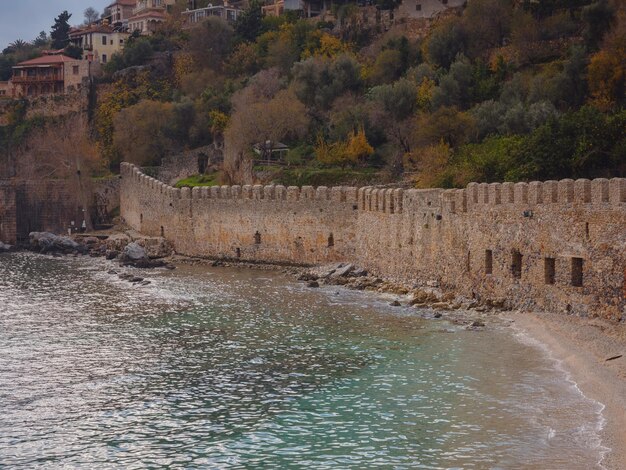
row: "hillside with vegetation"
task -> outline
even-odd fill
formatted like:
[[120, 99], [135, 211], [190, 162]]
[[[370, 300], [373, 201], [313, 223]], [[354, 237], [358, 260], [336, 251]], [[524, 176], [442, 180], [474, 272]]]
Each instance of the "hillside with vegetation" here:
[[[260, 4], [254, 1], [233, 26], [213, 17], [189, 30], [182, 27], [181, 7], [172, 13], [157, 35], [133, 38], [106, 66], [98, 87], [98, 100], [90, 128], [103, 167], [116, 173], [122, 160], [145, 166], [157, 166], [166, 155], [211, 144], [223, 154], [223, 167], [219, 174], [189, 180], [199, 184], [277, 182], [284, 184], [397, 183], [420, 187], [460, 187], [471, 181], [513, 181], [626, 176], [626, 119], [625, 102], [626, 12], [619, 1], [553, 0], [538, 2], [503, 0], [470, 0], [463, 10], [451, 10], [433, 21], [425, 34], [411, 34], [400, 22], [390, 28], [362, 21], [362, 8], [350, 3], [335, 5], [332, 14], [322, 19], [300, 19], [296, 16], [263, 17]], [[264, 164], [252, 147], [265, 142], [284, 143], [289, 149], [279, 164]]]

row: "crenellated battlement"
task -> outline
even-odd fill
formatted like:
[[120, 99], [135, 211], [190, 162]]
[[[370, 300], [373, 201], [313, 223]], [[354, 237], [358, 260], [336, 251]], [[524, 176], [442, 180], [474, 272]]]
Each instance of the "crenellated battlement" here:
[[328, 201], [338, 203], [355, 204], [357, 200], [357, 188], [341, 186], [331, 188], [323, 186], [318, 187], [308, 186], [299, 187], [293, 186], [286, 187], [282, 185], [228, 185], [207, 187], [181, 188], [176, 188], [161, 182], [152, 177], [143, 174], [139, 168], [131, 164], [122, 163], [122, 177], [128, 177], [135, 183], [175, 199], [185, 199], [200, 200], [205, 199], [228, 200], [279, 201], [295, 202], [300, 201]]
[[606, 179], [600, 178], [595, 180], [581, 179], [576, 180], [566, 179], [558, 181], [506, 183], [470, 183], [464, 191], [464, 196], [456, 192], [456, 199], [448, 192], [447, 201], [465, 199], [467, 210], [479, 210], [485, 206], [504, 206], [508, 205], [529, 206], [557, 204], [566, 205], [589, 204], [600, 204], [618, 206], [626, 203], [626, 178], [620, 178]]
[[243, 185], [184, 188], [175, 188], [144, 174], [137, 166], [127, 163], [122, 163], [122, 176], [130, 178], [137, 184], [174, 199], [194, 199], [277, 201], [331, 201], [337, 203], [356, 204], [360, 211], [400, 214], [420, 192], [439, 192], [440, 204], [448, 211], [452, 213], [482, 210], [489, 206], [514, 206], [527, 207], [552, 204], [596, 204], [618, 206], [626, 203], [626, 178], [598, 179], [566, 179], [558, 181], [506, 183], [471, 183], [464, 189], [436, 190], [405, 190], [396, 188], [354, 187], [328, 187], [268, 185]]

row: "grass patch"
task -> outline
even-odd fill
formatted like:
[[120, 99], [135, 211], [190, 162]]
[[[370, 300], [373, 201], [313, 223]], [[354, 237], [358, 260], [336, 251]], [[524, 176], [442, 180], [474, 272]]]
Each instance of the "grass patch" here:
[[378, 169], [372, 168], [344, 169], [340, 168], [298, 168], [296, 169], [283, 169], [276, 174], [273, 179], [275, 183], [287, 186], [335, 186], [339, 185], [360, 186], [379, 180], [381, 176]]
[[191, 188], [196, 187], [208, 186], [206, 187], [215, 186], [220, 185], [219, 178], [219, 172], [209, 174], [201, 175], [194, 175], [179, 181], [175, 184], [175, 188], [189, 187]]

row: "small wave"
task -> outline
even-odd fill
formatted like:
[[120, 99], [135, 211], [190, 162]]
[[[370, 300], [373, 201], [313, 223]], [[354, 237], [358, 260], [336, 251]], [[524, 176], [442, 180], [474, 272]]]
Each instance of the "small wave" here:
[[[591, 406], [596, 416], [595, 422], [590, 422], [584, 423], [578, 427], [577, 431], [581, 441], [591, 450], [598, 452], [599, 456], [597, 463], [598, 468], [604, 470], [606, 469], [602, 463], [606, 456], [612, 449], [604, 445], [601, 438], [601, 433], [606, 424], [606, 419], [603, 412], [606, 405], [597, 400], [589, 397], [582, 391], [569, 370], [564, 365], [562, 360], [555, 357], [553, 350], [546, 344], [532, 336], [516, 325], [513, 325], [514, 337], [521, 343], [534, 348], [540, 350], [544, 355], [553, 365], [554, 369], [560, 373], [563, 377], [565, 382], [569, 384], [568, 388], [574, 391], [574, 393]], [[549, 434], [549, 439], [551, 439], [556, 435], [556, 431], [551, 428]]]

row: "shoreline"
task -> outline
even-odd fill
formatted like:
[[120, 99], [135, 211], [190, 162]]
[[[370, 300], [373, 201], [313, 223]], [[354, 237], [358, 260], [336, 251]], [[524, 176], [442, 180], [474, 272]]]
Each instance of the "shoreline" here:
[[[574, 317], [561, 314], [510, 312], [503, 315], [510, 320], [513, 328], [526, 334], [546, 347], [550, 355], [564, 368], [570, 379], [584, 396], [599, 403], [604, 407], [601, 412], [605, 424], [599, 432], [601, 440], [600, 445], [609, 449], [605, 454], [597, 467], [609, 470], [618, 470], [626, 468], [626, 325], [609, 323], [605, 320]], [[621, 358], [611, 359], [622, 354]]]

